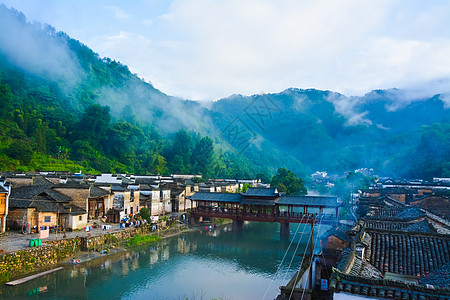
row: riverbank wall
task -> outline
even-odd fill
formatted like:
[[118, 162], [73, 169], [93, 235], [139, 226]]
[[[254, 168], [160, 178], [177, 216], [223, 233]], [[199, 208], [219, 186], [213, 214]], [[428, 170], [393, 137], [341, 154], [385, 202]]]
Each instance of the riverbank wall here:
[[131, 238], [137, 235], [148, 235], [153, 234], [163, 236], [172, 235], [180, 232], [180, 228], [167, 227], [165, 223], [159, 225], [160, 230], [156, 230], [152, 231], [152, 226], [150, 225], [134, 228], [130, 228], [119, 231], [111, 232], [97, 236], [77, 237], [69, 239], [65, 239], [46, 242], [41, 246], [0, 254], [0, 283], [6, 282], [12, 279], [42, 271], [52, 268], [70, 257], [74, 257], [79, 251], [97, 251], [110, 248], [117, 247], [124, 244]]

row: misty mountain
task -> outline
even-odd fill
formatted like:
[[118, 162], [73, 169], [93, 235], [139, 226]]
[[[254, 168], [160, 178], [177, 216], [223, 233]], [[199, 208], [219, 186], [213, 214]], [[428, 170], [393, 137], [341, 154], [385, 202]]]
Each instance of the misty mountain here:
[[[215, 123], [222, 126], [236, 119], [244, 121], [257, 138], [259, 148], [252, 143], [245, 151], [269, 153], [275, 149], [279, 150], [277, 154], [288, 157], [290, 161], [301, 162], [306, 169], [296, 171], [308, 173], [323, 169], [329, 172], [340, 172], [365, 167], [372, 167], [378, 172], [395, 176], [434, 176], [442, 175], [443, 169], [438, 167], [430, 173], [420, 169], [413, 162], [420, 162], [426, 155], [430, 166], [442, 164], [450, 159], [449, 139], [440, 141], [441, 153], [435, 157], [424, 153], [424, 136], [437, 133], [444, 134], [449, 123], [450, 109], [445, 106], [439, 94], [427, 99], [408, 99], [403, 91], [394, 90], [384, 91], [374, 91], [362, 97], [347, 97], [336, 92], [314, 90], [288, 89], [280, 93], [248, 96], [235, 95], [215, 102], [211, 110], [216, 114]], [[422, 150], [417, 149], [421, 144]]]
[[[28, 22], [25, 16], [19, 12], [0, 5], [0, 96], [2, 112], [2, 129], [0, 136], [0, 161], [2, 168], [16, 169], [25, 164], [28, 169], [54, 167], [62, 158], [70, 160], [74, 168], [83, 167], [87, 170], [135, 172], [147, 173], [200, 172], [219, 177], [238, 177], [253, 176], [258, 173], [273, 174], [277, 168], [286, 166], [304, 177], [318, 170], [338, 173], [364, 167], [373, 168], [380, 174], [404, 176], [450, 176], [449, 107], [445, 105], [444, 96], [420, 97], [408, 91], [394, 89], [373, 91], [361, 97], [350, 97], [331, 91], [288, 89], [279, 93], [247, 96], [235, 95], [210, 103], [207, 108], [197, 102], [168, 96], [130, 72], [127, 66], [109, 58], [102, 58], [85, 45], [48, 25]], [[15, 152], [13, 145], [29, 149], [25, 161], [24, 154]], [[53, 157], [59, 161], [47, 164]]]
[[[140, 121], [150, 122], [164, 132], [172, 132], [187, 127], [199, 132], [209, 127], [208, 121], [201, 117], [204, 113], [204, 108], [195, 102], [168, 96], [142, 80], [130, 72], [127, 66], [108, 58], [101, 58], [84, 44], [71, 38], [62, 32], [57, 32], [51, 25], [36, 23], [32, 24], [27, 21], [25, 16], [18, 11], [10, 10], [3, 5], [0, 9], [0, 43], [3, 67], [23, 73], [25, 81], [30, 80], [30, 75], [53, 82], [72, 109], [80, 111], [86, 108], [89, 104], [96, 103], [109, 106], [113, 116], [119, 119], [134, 118]], [[190, 118], [184, 115], [186, 111], [190, 111]]]

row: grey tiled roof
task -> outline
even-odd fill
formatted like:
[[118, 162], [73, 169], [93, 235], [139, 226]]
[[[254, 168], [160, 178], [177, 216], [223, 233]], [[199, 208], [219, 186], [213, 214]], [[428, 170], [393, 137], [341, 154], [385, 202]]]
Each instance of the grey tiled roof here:
[[53, 186], [54, 184], [50, 181], [45, 178], [46, 177], [40, 176], [35, 176], [37, 177], [33, 177], [33, 184], [36, 185], [42, 185]]
[[381, 209], [369, 210], [367, 214], [363, 218], [367, 220], [395, 221], [409, 221], [417, 219], [426, 216], [419, 208], [409, 206], [404, 208]]
[[275, 193], [276, 188], [259, 188], [249, 187], [245, 193], [243, 193], [243, 195], [248, 196], [268, 197], [274, 197], [278, 196], [278, 193]]
[[109, 195], [109, 192], [105, 190], [95, 186], [92, 186], [90, 189], [90, 193], [89, 197], [93, 198], [98, 197], [104, 197]]
[[419, 279], [419, 283], [432, 285], [436, 287], [441, 287], [445, 288], [446, 287], [450, 287], [450, 261], [443, 265], [439, 268], [435, 270], [428, 276], [424, 276], [420, 278]]
[[239, 203], [242, 199], [242, 195], [233, 193], [208, 193], [198, 192], [191, 196], [191, 200], [198, 201], [204, 201], [223, 202], [235, 202]]
[[276, 202], [272, 200], [256, 199], [249, 199], [243, 198], [241, 202], [241, 204], [250, 205], [260, 205], [269, 206], [273, 206], [277, 203]]
[[26, 186], [16, 188], [12, 188], [9, 200], [9, 208], [21, 208], [34, 207], [36, 206], [31, 206], [33, 198], [47, 190], [49, 186], [43, 185], [32, 185]]
[[[390, 298], [410, 300], [421, 299], [450, 299], [450, 293], [448, 276], [449, 272], [449, 257], [448, 248], [450, 239], [444, 238], [428, 237], [421, 235], [406, 235], [377, 234], [370, 231], [372, 238], [364, 260], [354, 255], [354, 250], [346, 249], [343, 258], [333, 273], [329, 286], [331, 291], [363, 295], [375, 298]], [[379, 276], [386, 272], [391, 272], [395, 275], [414, 278], [420, 272], [426, 275], [419, 279], [419, 284]], [[432, 270], [430, 275], [428, 270]]]
[[363, 223], [366, 228], [370, 230], [371, 229], [391, 231], [413, 232], [432, 233], [436, 232], [431, 225], [428, 220], [424, 220], [416, 223], [402, 222], [397, 221], [393, 222], [387, 221], [380, 221], [364, 220]]
[[58, 202], [69, 202], [72, 200], [71, 198], [56, 191], [52, 189], [47, 189], [47, 190], [43, 192], [48, 195], [53, 199]]
[[118, 185], [113, 185], [111, 189], [112, 191], [119, 192], [123, 192], [127, 190], [123, 187]]
[[383, 272], [390, 272], [407, 275], [427, 274], [442, 266], [444, 264], [450, 261], [450, 238], [407, 234], [397, 234], [370, 232], [372, 239], [370, 250], [370, 263]]
[[318, 206], [327, 207], [337, 207], [343, 205], [337, 201], [337, 197], [331, 196], [282, 196], [278, 201], [279, 206], [280, 205], [298, 205], [313, 206], [320, 207]]

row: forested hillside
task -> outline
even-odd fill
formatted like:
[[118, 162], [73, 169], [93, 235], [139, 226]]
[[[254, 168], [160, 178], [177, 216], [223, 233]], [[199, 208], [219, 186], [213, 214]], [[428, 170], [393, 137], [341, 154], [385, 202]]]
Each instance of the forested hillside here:
[[[302, 162], [306, 173], [322, 170], [334, 173], [366, 167], [375, 169], [378, 173], [392, 176], [417, 177], [450, 176], [450, 108], [445, 105], [438, 95], [428, 98], [410, 99], [401, 91], [395, 89], [387, 91], [374, 91], [362, 97], [349, 97], [329, 91], [290, 89], [276, 94], [255, 95], [250, 97], [236, 95], [215, 102], [212, 110], [220, 115], [216, 120], [216, 124], [226, 124], [237, 118], [249, 123], [258, 142], [259, 152], [253, 144], [250, 152], [272, 153], [274, 149], [287, 156], [291, 155], [290, 162]], [[293, 167], [296, 171], [300, 169]]]
[[203, 116], [205, 109], [195, 102], [170, 97], [159, 91], [130, 72], [126, 66], [109, 58], [102, 59], [88, 47], [47, 25], [30, 24], [21, 13], [0, 5], [0, 103], [1, 107], [0, 170], [83, 170], [87, 172], [117, 172], [166, 174], [171, 172], [200, 173], [206, 176], [245, 177], [255, 174], [249, 162], [230, 152], [224, 153], [206, 134], [210, 125]]
[[0, 5], [0, 170], [65, 170], [90, 172], [169, 173], [200, 173], [207, 177], [250, 177], [260, 173], [272, 176], [279, 167], [287, 167], [303, 177], [318, 170], [339, 173], [364, 167], [373, 168], [378, 174], [411, 177], [450, 176], [450, 109], [444, 103], [442, 94], [431, 97], [412, 97], [400, 90], [374, 91], [362, 97], [348, 97], [331, 91], [288, 89], [280, 93], [248, 96], [235, 95], [213, 102], [208, 109], [196, 102], [168, 96], [129, 71], [128, 67], [110, 58], [102, 58], [85, 45], [48, 25], [32, 24], [19, 12]]

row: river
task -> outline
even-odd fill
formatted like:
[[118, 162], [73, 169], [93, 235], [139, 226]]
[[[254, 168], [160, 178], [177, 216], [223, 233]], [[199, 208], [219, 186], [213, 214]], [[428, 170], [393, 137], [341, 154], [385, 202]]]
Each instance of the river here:
[[279, 291], [279, 286], [287, 283], [298, 268], [301, 258], [299, 254], [304, 253], [309, 240], [310, 226], [291, 224], [291, 234], [289, 238], [280, 238], [279, 232], [280, 224], [256, 223], [246, 223], [243, 230], [238, 232], [231, 231], [231, 225], [218, 227], [214, 230], [204, 230], [184, 233], [161, 241], [156, 244], [147, 245], [82, 265], [69, 266], [62, 270], [14, 287], [4, 286], [0, 288], [0, 298], [5, 299], [27, 298], [46, 299], [179, 299], [187, 300], [204, 299], [274, 299]]

